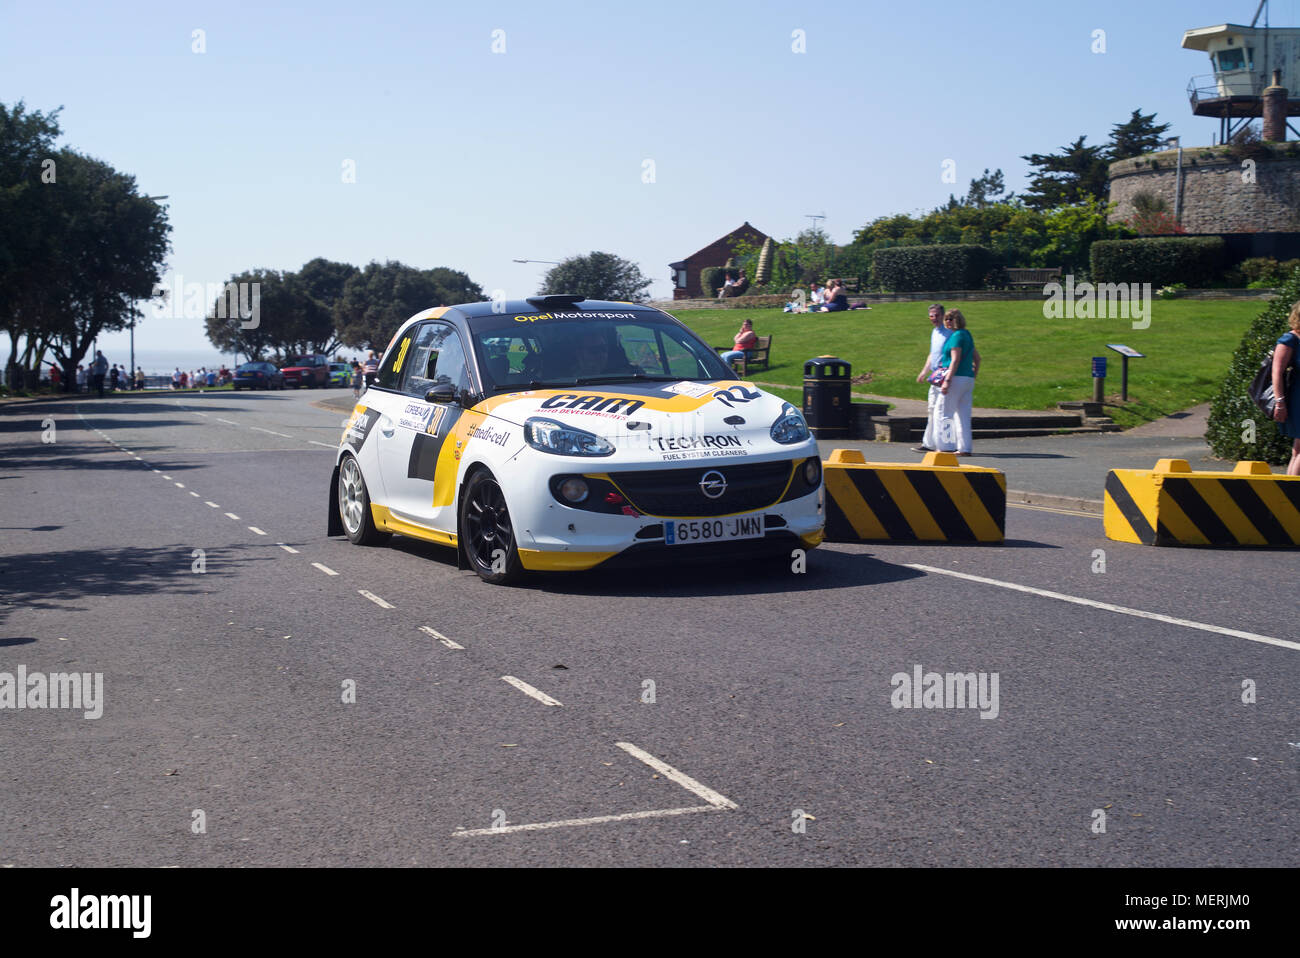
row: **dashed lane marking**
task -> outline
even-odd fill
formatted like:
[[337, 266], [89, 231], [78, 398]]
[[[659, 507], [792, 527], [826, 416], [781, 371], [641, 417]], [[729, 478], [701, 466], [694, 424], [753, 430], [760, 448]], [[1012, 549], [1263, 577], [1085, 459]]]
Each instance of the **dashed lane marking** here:
[[285, 544], [281, 543], [277, 543], [278, 546], [285, 551], [291, 554], [300, 554], [299, 550], [297, 550]]
[[174, 485], [175, 485], [179, 488], [185, 488], [184, 484], [183, 484], [179, 482], [175, 482]]
[[337, 576], [339, 573], [318, 562], [313, 562], [312, 565], [316, 568], [328, 575], [333, 576]]
[[428, 626], [419, 626], [420, 630], [436, 639], [449, 649], [456, 650], [463, 650], [464, 646], [445, 636]]
[[561, 702], [516, 677], [508, 675], [502, 675], [502, 680], [534, 699], [548, 706], [563, 706]]
[[940, 574], [988, 585], [1090, 607], [1212, 633], [1230, 636], [1289, 649], [1300, 651], [1300, 642], [1296, 642], [1174, 617], [1022, 585], [920, 564], [904, 563], [907, 567], [934, 574]]
[[211, 501], [205, 501], [205, 504], [210, 507], [219, 509], [221, 507], [217, 504]]
[[219, 422], [230, 425], [235, 426], [240, 425], [233, 421], [224, 418], [214, 417]]
[[256, 534], [264, 536], [268, 534], [257, 527], [253, 526], [247, 526], [248, 529]]
[[226, 512], [225, 515], [235, 521], [240, 521], [240, 517], [235, 514], [230, 512]]
[[366, 590], [358, 590], [359, 594], [378, 605], [382, 608], [391, 609], [395, 607], [380, 597]]

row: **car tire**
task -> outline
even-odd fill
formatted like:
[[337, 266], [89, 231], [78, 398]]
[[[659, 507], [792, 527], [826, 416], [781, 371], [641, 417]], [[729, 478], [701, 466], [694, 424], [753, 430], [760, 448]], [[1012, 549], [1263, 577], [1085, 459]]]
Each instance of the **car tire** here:
[[[460, 541], [471, 569], [486, 583], [501, 585], [517, 582], [522, 576], [523, 570], [504, 494], [492, 473], [486, 469], [478, 469], [467, 480], [461, 494], [459, 519]], [[504, 561], [496, 554], [504, 550]]]
[[375, 524], [370, 507], [370, 499], [359, 464], [354, 456], [346, 455], [340, 464], [338, 485], [337, 506], [345, 534], [352, 543], [365, 546], [382, 544], [392, 537], [390, 533], [380, 531]]

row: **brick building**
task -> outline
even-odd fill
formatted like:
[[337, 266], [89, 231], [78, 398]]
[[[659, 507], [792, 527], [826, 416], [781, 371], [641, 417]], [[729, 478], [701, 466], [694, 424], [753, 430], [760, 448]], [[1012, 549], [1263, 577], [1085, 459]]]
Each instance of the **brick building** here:
[[743, 239], [755, 245], [760, 245], [769, 237], [746, 222], [741, 226], [682, 260], [671, 264], [674, 300], [695, 298], [710, 295], [701, 289], [701, 272], [704, 268], [723, 266], [728, 258], [733, 257], [735, 240]]

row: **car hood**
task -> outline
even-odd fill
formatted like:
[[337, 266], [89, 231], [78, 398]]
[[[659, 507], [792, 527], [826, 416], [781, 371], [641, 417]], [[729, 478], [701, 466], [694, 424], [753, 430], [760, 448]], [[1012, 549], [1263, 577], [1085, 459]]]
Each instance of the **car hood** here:
[[490, 397], [476, 409], [520, 427], [531, 417], [542, 417], [598, 435], [615, 445], [616, 453], [600, 460], [677, 462], [748, 456], [809, 454], [806, 445], [815, 450], [814, 440], [785, 445], [772, 441], [770, 431], [787, 401], [739, 381], [625, 383], [529, 390]]

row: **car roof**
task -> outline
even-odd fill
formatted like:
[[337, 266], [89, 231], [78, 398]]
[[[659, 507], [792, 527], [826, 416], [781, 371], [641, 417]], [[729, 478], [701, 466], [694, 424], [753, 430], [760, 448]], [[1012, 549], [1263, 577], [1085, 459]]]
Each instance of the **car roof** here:
[[504, 315], [533, 315], [550, 311], [569, 313], [594, 312], [615, 312], [624, 313], [632, 311], [669, 316], [661, 310], [648, 304], [589, 299], [563, 294], [553, 294], [520, 300], [488, 301], [433, 308], [420, 312], [408, 320], [404, 327], [415, 321], [434, 319], [442, 319], [472, 326], [477, 319], [498, 319]]

